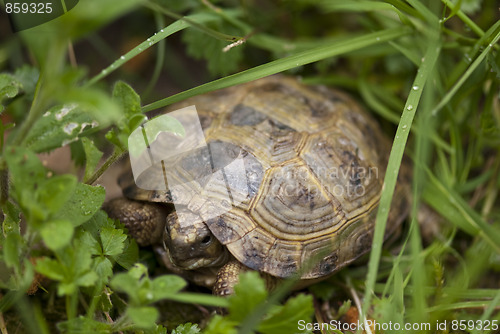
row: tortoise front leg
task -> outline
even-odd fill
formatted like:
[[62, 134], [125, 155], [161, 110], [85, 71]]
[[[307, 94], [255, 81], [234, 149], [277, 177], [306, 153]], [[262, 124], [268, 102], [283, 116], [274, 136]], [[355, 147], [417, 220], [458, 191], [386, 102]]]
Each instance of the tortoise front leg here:
[[166, 218], [165, 209], [160, 205], [153, 203], [135, 201], [124, 198], [116, 198], [104, 204], [103, 209], [107, 212], [109, 217], [120, 220], [128, 230], [129, 234], [135, 239], [140, 246], [146, 246], [161, 242], [163, 239], [163, 233], [165, 228]]
[[[252, 270], [239, 262], [233, 259], [227, 263], [218, 271], [215, 283], [213, 289], [213, 294], [219, 296], [228, 296], [234, 294], [234, 286], [238, 283], [239, 279], [239, 274], [243, 272]], [[268, 291], [275, 289], [277, 285], [280, 281], [280, 279], [265, 273], [260, 273], [260, 275], [264, 280]]]
[[244, 266], [239, 262], [235, 260], [232, 260], [227, 263], [218, 271], [215, 283], [213, 289], [213, 294], [219, 296], [228, 296], [234, 294], [234, 287], [238, 282], [240, 273], [248, 270], [248, 268]]

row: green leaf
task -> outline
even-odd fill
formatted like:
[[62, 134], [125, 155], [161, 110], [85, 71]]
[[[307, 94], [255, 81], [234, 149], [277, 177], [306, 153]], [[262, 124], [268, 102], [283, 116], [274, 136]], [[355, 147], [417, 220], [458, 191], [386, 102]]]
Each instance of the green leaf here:
[[141, 124], [148, 118], [142, 114], [140, 97], [131, 87], [122, 81], [118, 81], [114, 86], [113, 95], [113, 100], [121, 107], [123, 116], [118, 123], [118, 129], [111, 129], [106, 135], [106, 137], [109, 141], [122, 150], [127, 150], [128, 139], [129, 135]]
[[[11, 75], [10, 74], [2, 73], [0, 76], [0, 103], [1, 103], [6, 99], [14, 98], [22, 89], [22, 84]], [[0, 111], [2, 111], [4, 107], [0, 105]]]
[[121, 266], [126, 269], [130, 269], [138, 260], [139, 252], [138, 246], [135, 240], [129, 238], [129, 239], [126, 240], [124, 249], [122, 253], [117, 256], [114, 257], [115, 261]]
[[[141, 105], [141, 101], [139, 95], [135, 92], [131, 86], [122, 81], [118, 81], [115, 85], [113, 91], [113, 100], [121, 107], [124, 114], [127, 120], [133, 117], [138, 114], [142, 116]], [[130, 130], [133, 131], [133, 129]]]
[[148, 276], [148, 271], [146, 266], [140, 263], [137, 263], [129, 270], [128, 275], [137, 280], [144, 279], [149, 279]]
[[9, 201], [8, 201], [2, 206], [2, 210], [4, 214], [4, 220], [2, 223], [2, 232], [4, 236], [5, 236], [11, 233], [20, 234], [20, 221], [21, 223], [20, 213], [21, 213], [18, 207], [13, 204]]
[[84, 150], [86, 159], [85, 160], [85, 167], [84, 182], [86, 182], [93, 174], [103, 154], [95, 145], [93, 141], [87, 138], [81, 138], [81, 142]]
[[36, 268], [35, 266], [36, 271], [45, 276], [51, 279], [59, 281], [63, 280], [65, 276], [65, 271], [63, 265], [59, 262], [53, 259], [47, 258], [49, 257], [44, 257], [36, 262]]
[[234, 287], [235, 294], [229, 297], [229, 309], [230, 319], [234, 320], [239, 322], [246, 318], [247, 315], [254, 311], [256, 307], [265, 301], [268, 295], [264, 282], [257, 272], [253, 271], [241, 273], [240, 276], [239, 283]]
[[238, 333], [236, 328], [237, 322], [221, 316], [216, 314], [210, 321], [205, 329], [203, 333], [206, 334], [236, 334]]
[[98, 257], [94, 258], [94, 266], [93, 271], [98, 275], [99, 279], [104, 280], [104, 282], [108, 282], [107, 281], [113, 274], [113, 270], [112, 272], [113, 265], [109, 259], [105, 257]]
[[201, 333], [201, 331], [197, 324], [193, 324], [189, 322], [188, 323], [182, 324], [176, 327], [177, 328], [173, 330], [171, 334], [196, 334]]
[[25, 141], [27, 147], [36, 152], [45, 152], [68, 144], [75, 140], [80, 136], [85, 136], [95, 132], [99, 123], [95, 120], [94, 116], [75, 103], [64, 104], [53, 107], [48, 111], [38, 120], [30, 131]]
[[65, 246], [69, 244], [73, 235], [74, 228], [70, 221], [62, 220], [54, 220], [52, 221], [46, 222], [43, 224], [40, 232], [42, 237], [45, 244], [49, 249], [54, 250], [60, 249]]
[[56, 214], [62, 206], [66, 203], [73, 193], [76, 187], [77, 181], [76, 177], [69, 174], [55, 176], [41, 183], [41, 185], [37, 191], [37, 199], [44, 207], [48, 209], [48, 213], [52, 214]]
[[139, 327], [145, 329], [154, 327], [156, 321], [159, 316], [159, 312], [156, 308], [147, 306], [143, 306], [139, 307], [129, 306], [126, 312], [127, 316]]
[[[98, 210], [90, 219], [81, 226], [81, 228], [88, 232], [92, 235], [95, 240], [100, 240], [100, 233], [103, 228], [109, 227], [111, 228], [116, 226], [113, 220], [108, 218], [107, 214], [102, 210]], [[97, 254], [102, 254], [102, 251]]]
[[139, 284], [138, 279], [132, 276], [130, 272], [124, 273], [120, 273], [115, 275], [110, 282], [110, 286], [116, 291], [120, 292], [124, 292], [128, 294], [133, 304], [140, 304], [139, 291]]
[[187, 284], [185, 280], [179, 276], [175, 275], [164, 275], [153, 279], [152, 284], [153, 299], [158, 300], [165, 299], [174, 294], [178, 292], [186, 286]]
[[120, 150], [122, 151], [126, 151], [127, 149], [127, 140], [128, 136], [124, 133], [121, 133], [116, 130], [118, 129], [111, 129], [106, 133], [105, 137], [106, 139]]
[[146, 334], [168, 334], [167, 330], [168, 329], [161, 325], [156, 325], [156, 327], [154, 329], [146, 331]]
[[158, 277], [151, 281], [147, 275], [147, 269], [144, 265], [137, 263], [126, 273], [121, 273], [114, 276], [110, 283], [112, 288], [118, 291], [127, 293], [129, 296], [133, 305], [146, 305], [156, 301], [174, 296], [179, 291], [186, 286], [186, 282], [181, 277], [174, 275], [166, 275]]
[[131, 268], [138, 258], [138, 249], [137, 245], [133, 239], [128, 239], [120, 225], [108, 217], [104, 211], [99, 210], [91, 219], [81, 226], [78, 233], [78, 239], [91, 251], [93, 255], [106, 256], [116, 261], [126, 269]]
[[311, 322], [311, 318], [314, 311], [311, 295], [300, 294], [295, 297], [289, 299], [284, 306], [277, 306], [273, 308], [268, 316], [258, 327], [259, 332], [266, 334], [278, 334], [301, 333], [311, 333], [310, 331], [306, 330], [298, 332], [297, 324], [301, 319], [307, 323]]
[[25, 64], [15, 70], [14, 75], [13, 75], [17, 81], [21, 83], [24, 92], [24, 96], [28, 101], [33, 99], [36, 87], [39, 77], [39, 70], [35, 67], [30, 66]]
[[[31, 150], [21, 147], [10, 147], [4, 152], [4, 156], [8, 165], [11, 178], [18, 200], [20, 200], [22, 192], [31, 195], [27, 198], [33, 198], [39, 183], [45, 179], [45, 169], [37, 156]], [[27, 203], [21, 203], [20, 206]]]
[[[78, 286], [87, 287], [91, 286], [97, 281], [98, 277], [96, 273], [92, 271], [87, 271], [82, 274], [78, 275], [76, 280], [74, 281]], [[77, 260], [76, 258], [75, 261]]]
[[104, 255], [114, 256], [120, 254], [124, 247], [124, 242], [127, 237], [123, 232], [123, 230], [119, 230], [114, 228], [104, 228], [101, 232], [101, 239], [103, 250]]
[[80, 317], [65, 321], [57, 324], [57, 328], [61, 331], [65, 333], [72, 333], [76, 334], [79, 333], [84, 334], [88, 333], [99, 334], [107, 334], [113, 332], [111, 324], [105, 323], [100, 322], [86, 317], [80, 316]]
[[104, 255], [100, 244], [94, 236], [88, 231], [84, 229], [80, 228], [78, 228], [76, 234], [76, 238], [81, 246], [84, 247], [90, 251], [92, 255], [104, 256], [102, 255]]
[[73, 245], [56, 251], [57, 256], [57, 260], [48, 258], [44, 258], [36, 262], [36, 270], [40, 273], [54, 280], [59, 281], [58, 290], [58, 295], [69, 295], [74, 293], [78, 286], [87, 287], [92, 286], [98, 279], [97, 274], [91, 270], [92, 260], [90, 251], [82, 246], [85, 246], [76, 239]]
[[16, 233], [9, 233], [5, 238], [3, 248], [3, 252], [4, 260], [6, 265], [12, 268], [20, 268], [20, 258], [22, 247], [21, 248], [22, 240], [20, 235]]
[[140, 97], [129, 85], [119, 80], [114, 86], [113, 95], [113, 100], [121, 107], [124, 117], [119, 121], [118, 126], [121, 132], [127, 136], [131, 134], [135, 129], [148, 118], [142, 114]]
[[56, 218], [65, 219], [73, 223], [75, 227], [89, 220], [101, 207], [105, 198], [105, 189], [100, 186], [92, 186], [80, 183], [77, 183], [75, 190], [72, 195], [66, 203], [66, 204], [59, 212]]

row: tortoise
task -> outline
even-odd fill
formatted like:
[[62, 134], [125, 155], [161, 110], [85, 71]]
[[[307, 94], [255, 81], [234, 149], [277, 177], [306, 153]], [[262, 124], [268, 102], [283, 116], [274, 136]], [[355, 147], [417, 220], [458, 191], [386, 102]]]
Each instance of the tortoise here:
[[[375, 218], [390, 150], [390, 142], [370, 115], [352, 98], [342, 92], [321, 86], [306, 86], [296, 78], [277, 75], [198, 96], [171, 106], [166, 112], [195, 104], [207, 146], [180, 154], [167, 167], [171, 174], [183, 180], [194, 180], [197, 186], [203, 186], [209, 174], [222, 170], [232, 161], [238, 161], [243, 172], [237, 176], [225, 175], [225, 185], [232, 187], [232, 203], [224, 200], [225, 209], [212, 216], [201, 215], [202, 211], [207, 212], [208, 202], [196, 197], [175, 198], [168, 187], [163, 190], [142, 189], [135, 184], [129, 165], [118, 180], [126, 198], [114, 199], [105, 206], [109, 216], [122, 220], [139, 245], [152, 245], [167, 267], [197, 284], [212, 288], [215, 295], [231, 295], [240, 271], [255, 270], [264, 275], [270, 287], [282, 278], [298, 275], [302, 287], [328, 277], [370, 250]], [[400, 173], [386, 227], [386, 237], [396, 231], [409, 212], [409, 169], [404, 163]], [[144, 173], [156, 183], [164, 177], [153, 171]], [[210, 189], [219, 195], [225, 191], [223, 186]], [[168, 144], [175, 145], [175, 139]]]

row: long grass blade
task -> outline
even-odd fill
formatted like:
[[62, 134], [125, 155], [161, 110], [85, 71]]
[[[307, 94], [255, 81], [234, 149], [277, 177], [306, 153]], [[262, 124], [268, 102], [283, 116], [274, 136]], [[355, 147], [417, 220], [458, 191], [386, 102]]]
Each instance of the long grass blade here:
[[[169, 36], [186, 28], [190, 27], [190, 23], [184, 20], [178, 20], [156, 33], [145, 41], [141, 43], [115, 61], [97, 75], [88, 81], [86, 85], [91, 85], [104, 78], [133, 58]], [[199, 24], [205, 23], [219, 19], [216, 15], [207, 13], [201, 13], [188, 16], [190, 22], [195, 22]]]
[[419, 102], [423, 90], [429, 76], [432, 71], [440, 53], [440, 42], [438, 38], [434, 38], [429, 45], [424, 58], [415, 78], [412, 86], [418, 89], [411, 89], [396, 132], [396, 137], [391, 151], [378, 210], [376, 218], [375, 229], [370, 257], [366, 282], [363, 309], [363, 319], [370, 305], [379, 265], [386, 224], [399, 170], [409, 133]]
[[224, 88], [240, 84], [285, 71], [300, 66], [312, 63], [327, 58], [336, 56], [357, 50], [376, 44], [390, 41], [410, 33], [411, 29], [389, 29], [368, 34], [348, 40], [341, 41], [337, 43], [322, 46], [264, 64], [196, 87], [150, 104], [143, 107], [143, 111], [145, 112], [164, 107], [171, 104], [193, 96]]

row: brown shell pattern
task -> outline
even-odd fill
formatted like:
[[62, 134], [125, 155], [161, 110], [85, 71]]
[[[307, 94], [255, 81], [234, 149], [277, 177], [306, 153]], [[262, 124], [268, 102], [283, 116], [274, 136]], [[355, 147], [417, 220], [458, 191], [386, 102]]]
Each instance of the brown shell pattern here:
[[[206, 222], [213, 234], [240, 261], [248, 267], [280, 277], [287, 277], [298, 271], [304, 280], [327, 276], [370, 250], [375, 217], [390, 150], [390, 142], [381, 132], [375, 121], [354, 101], [343, 93], [322, 87], [305, 86], [291, 77], [273, 76], [249, 83], [192, 98], [169, 108], [175, 110], [192, 105], [196, 106], [211, 154], [225, 153], [227, 157], [243, 156], [246, 172], [246, 180], [226, 180], [232, 187], [241, 188], [245, 198], [239, 198], [229, 211]], [[387, 233], [394, 231], [408, 213], [409, 169], [405, 165], [400, 174], [387, 225]], [[198, 159], [189, 155], [182, 157], [172, 166], [181, 181], [194, 178], [203, 186], [209, 150], [197, 154]], [[157, 202], [183, 202], [182, 198], [173, 199], [168, 191], [149, 191], [137, 189], [129, 173], [120, 180], [127, 197]], [[213, 188], [214, 193], [226, 194], [227, 183]]]

